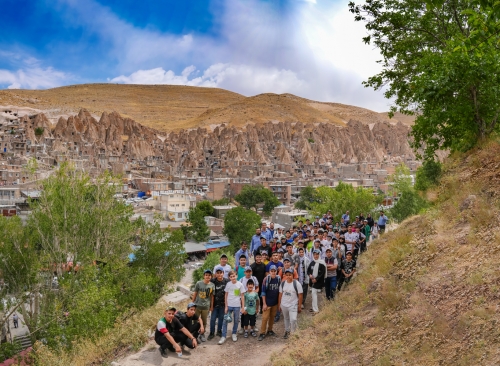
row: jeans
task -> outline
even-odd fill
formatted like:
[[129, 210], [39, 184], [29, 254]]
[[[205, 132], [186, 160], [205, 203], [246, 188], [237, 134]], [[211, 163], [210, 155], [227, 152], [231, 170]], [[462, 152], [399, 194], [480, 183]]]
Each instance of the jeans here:
[[210, 334], [215, 334], [215, 326], [217, 320], [218, 325], [217, 327], [220, 332], [222, 331], [224, 312], [224, 307], [220, 307], [218, 308], [214, 308], [212, 312], [211, 311], [210, 328]]
[[[297, 328], [297, 316], [298, 312], [297, 305], [295, 305], [292, 307], [281, 306], [281, 309], [284, 317], [285, 327], [285, 331], [288, 332], [292, 332], [296, 330]], [[313, 288], [313, 292], [314, 294], [314, 290]]]
[[[228, 307], [228, 314], [232, 314], [233, 321], [233, 325], [232, 334], [237, 334], [238, 327], [240, 314], [240, 307]], [[223, 322], [222, 337], [226, 337], [227, 333], [227, 329], [228, 325], [226, 321], [224, 320]]]
[[335, 296], [335, 292], [337, 284], [337, 277], [335, 276], [331, 277], [327, 277], [325, 283], [326, 296], [328, 300], [333, 300]]

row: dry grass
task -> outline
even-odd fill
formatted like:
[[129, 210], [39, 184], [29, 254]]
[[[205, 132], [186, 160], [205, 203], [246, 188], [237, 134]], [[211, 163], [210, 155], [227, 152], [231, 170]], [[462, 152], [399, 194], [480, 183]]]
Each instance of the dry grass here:
[[83, 107], [98, 117], [103, 112], [115, 111], [146, 126], [165, 131], [202, 127], [209, 128], [210, 126], [224, 123], [240, 127], [250, 123], [275, 122], [330, 123], [342, 126], [352, 118], [365, 123], [373, 123], [383, 121], [396, 123], [397, 119], [389, 120], [386, 116], [363, 108], [340, 104], [316, 102], [289, 94], [280, 95], [269, 93], [248, 97], [222, 89], [165, 85], [83, 84], [44, 90], [0, 90], [1, 104], [42, 109], [58, 109], [63, 114], [75, 114]]
[[335, 302], [326, 306], [314, 319], [311, 326], [300, 331], [285, 352], [272, 358], [274, 365], [320, 365], [330, 363], [338, 365], [437, 365], [500, 364], [500, 310], [500, 272], [497, 267], [500, 262], [500, 145], [495, 140], [466, 155], [453, 156], [447, 163], [447, 169], [433, 208], [424, 215], [414, 217], [401, 224], [397, 230], [382, 237], [369, 248], [368, 255], [361, 257], [359, 273], [347, 291], [339, 294]]
[[[111, 329], [95, 340], [83, 340], [75, 343], [71, 351], [56, 352], [44, 346], [40, 343], [36, 343], [35, 348], [35, 354], [36, 364], [42, 366], [78, 366], [107, 364], [121, 355], [138, 350], [144, 346], [149, 339], [150, 334], [154, 329], [156, 322], [162, 315], [167, 304], [161, 300], [155, 305], [123, 321], [116, 323], [115, 327]], [[187, 303], [176, 306], [185, 306]]]

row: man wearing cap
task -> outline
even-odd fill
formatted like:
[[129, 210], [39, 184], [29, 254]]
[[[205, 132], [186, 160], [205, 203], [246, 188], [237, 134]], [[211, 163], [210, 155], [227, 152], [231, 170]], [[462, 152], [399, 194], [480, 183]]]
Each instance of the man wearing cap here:
[[309, 265], [307, 272], [309, 279], [309, 285], [312, 289], [312, 309], [309, 311], [315, 314], [319, 313], [318, 300], [318, 295], [322, 290], [324, 286], [326, 275], [326, 264], [320, 257], [321, 250], [317, 249], [313, 249], [313, 259]]
[[[230, 265], [228, 263], [228, 259], [227, 255], [223, 253], [220, 257], [220, 264], [215, 266], [213, 270], [213, 274], [214, 273], [216, 272], [215, 268], [219, 266], [223, 268], [224, 276], [224, 278], [228, 279], [228, 274], [232, 269]], [[234, 262], [237, 263], [238, 263], [238, 261]]]
[[213, 301], [212, 305], [210, 309], [211, 314], [210, 325], [210, 332], [208, 338], [209, 341], [215, 337], [215, 324], [217, 320], [217, 336], [222, 337], [222, 329], [225, 307], [225, 287], [229, 281], [228, 279], [224, 278], [224, 269], [220, 266], [215, 266], [215, 277], [211, 281], [214, 285], [214, 292]]
[[155, 342], [160, 346], [159, 350], [162, 356], [163, 357], [167, 357], [167, 349], [173, 352], [176, 352], [180, 355], [182, 355], [182, 348], [177, 343], [179, 340], [179, 336], [181, 332], [190, 340], [193, 347], [197, 346], [196, 338], [188, 331], [174, 315], [176, 311], [176, 307], [170, 306], [164, 311], [164, 317], [159, 320], [155, 332]]
[[261, 232], [260, 228], [257, 228], [256, 230], [256, 234], [252, 236], [251, 241], [250, 249], [251, 253], [255, 255], [255, 250], [259, 247], [261, 242], [260, 240], [261, 236]]
[[[207, 319], [209, 310], [213, 305], [213, 296], [215, 288], [214, 284], [211, 281], [212, 276], [212, 272], [209, 268], [204, 271], [204, 277], [202, 281], [198, 281], [195, 286], [194, 291], [192, 295], [192, 300], [196, 305], [196, 315], [201, 317], [203, 324], [207, 324]], [[200, 341], [205, 343], [206, 339], [205, 337], [204, 332], [200, 332]]]
[[266, 335], [269, 336], [273, 336], [277, 335], [273, 331], [274, 319], [278, 310], [279, 288], [281, 281], [277, 274], [277, 268], [274, 264], [269, 267], [269, 274], [264, 279], [262, 283], [262, 289], [261, 294], [263, 307], [262, 310], [263, 312], [260, 333], [258, 340], [262, 341]]
[[250, 255], [251, 255], [248, 250], [248, 246], [246, 242], [247, 241], [242, 241], [241, 246], [241, 248], [236, 252], [235, 257], [235, 263], [239, 263], [239, 259], [241, 255], [244, 255], [246, 258], [246, 262], [247, 264], [250, 263]]
[[345, 243], [348, 251], [350, 251], [354, 250], [354, 247], [359, 238], [359, 235], [354, 232], [351, 225], [348, 225], [347, 230], [349, 231], [344, 235], [345, 241]]
[[195, 314], [196, 310], [196, 304], [192, 302], [187, 305], [187, 309], [186, 313], [178, 312], [174, 315], [180, 322], [192, 335], [192, 337], [188, 337], [187, 335], [183, 333], [179, 334], [178, 342], [180, 343], [181, 347], [186, 346], [191, 349], [195, 349], [196, 339], [199, 334], [205, 332], [204, 327], [202, 320], [199, 316]]
[[254, 283], [254, 290], [257, 292], [256, 290], [259, 288], [259, 283], [258, 279], [254, 276], [252, 274], [252, 269], [250, 266], [246, 266], [245, 269], [245, 275], [244, 277], [240, 279], [240, 281], [243, 285], [246, 291], [248, 290], [246, 285], [248, 281], [248, 280], [252, 279]]
[[293, 268], [289, 268], [285, 270], [285, 280], [279, 285], [279, 309], [283, 314], [285, 325], [285, 330], [284, 339], [288, 339], [290, 333], [295, 331], [297, 327], [297, 315], [301, 312], [301, 308], [303, 293], [303, 289], [299, 282], [293, 279]]
[[337, 284], [337, 277], [338, 259], [333, 256], [333, 252], [332, 248], [327, 248], [326, 251], [325, 261], [327, 273], [326, 274], [325, 289], [327, 300], [333, 300], [335, 296], [335, 292]]

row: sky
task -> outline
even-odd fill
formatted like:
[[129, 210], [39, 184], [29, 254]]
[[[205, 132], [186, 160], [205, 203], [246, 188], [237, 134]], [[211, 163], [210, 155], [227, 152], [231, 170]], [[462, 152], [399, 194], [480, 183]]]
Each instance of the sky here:
[[379, 111], [387, 111], [390, 105], [381, 92], [366, 88], [360, 83], [380, 71], [378, 50], [361, 42], [366, 33], [363, 24], [355, 22], [348, 10], [348, 0], [82, 0], [0, 0], [0, 89], [42, 89], [74, 84], [93, 83], [173, 84], [224, 88], [248, 96], [264, 93], [289, 93], [319, 101], [336, 102], [360, 106]]

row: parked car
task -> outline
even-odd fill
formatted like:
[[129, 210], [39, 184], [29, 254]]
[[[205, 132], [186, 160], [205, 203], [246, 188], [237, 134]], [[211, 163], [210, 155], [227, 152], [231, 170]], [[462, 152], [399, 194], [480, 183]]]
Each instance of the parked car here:
[[202, 267], [203, 264], [199, 262], [197, 262], [191, 265], [192, 270], [193, 269], [197, 269], [201, 267]]

